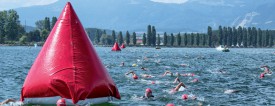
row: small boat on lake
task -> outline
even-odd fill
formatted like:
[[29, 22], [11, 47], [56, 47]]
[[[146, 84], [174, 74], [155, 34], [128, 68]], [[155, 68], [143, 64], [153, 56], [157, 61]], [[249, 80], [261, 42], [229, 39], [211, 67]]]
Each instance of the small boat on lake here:
[[215, 50], [225, 52], [230, 52], [229, 48], [226, 46], [221, 45], [215, 48], [217, 49]]

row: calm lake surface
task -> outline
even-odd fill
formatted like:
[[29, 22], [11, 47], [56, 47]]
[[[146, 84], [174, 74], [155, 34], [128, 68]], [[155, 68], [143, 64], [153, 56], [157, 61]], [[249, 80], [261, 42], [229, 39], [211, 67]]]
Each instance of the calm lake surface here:
[[[260, 68], [261, 65], [269, 65], [271, 70], [275, 70], [275, 49], [233, 49], [229, 52], [223, 52], [217, 51], [213, 48], [164, 48], [157, 50], [153, 48], [137, 48], [131, 47], [124, 49], [120, 52], [111, 52], [111, 47], [95, 47], [96, 50], [103, 63], [106, 67], [118, 88], [122, 98], [120, 101], [114, 101], [110, 104], [124, 106], [131, 105], [135, 106], [142, 105], [162, 106], [168, 103], [173, 103], [177, 105], [197, 105], [199, 104], [216, 106], [219, 105], [275, 105], [275, 83], [274, 74], [261, 79], [259, 77], [261, 72], [264, 72]], [[0, 49], [0, 101], [10, 98], [19, 99], [20, 97], [20, 92], [26, 76], [36, 57], [41, 49], [41, 47], [10, 47], [2, 46]], [[187, 77], [181, 76], [180, 80], [186, 84], [187, 90], [181, 91], [174, 94], [170, 94], [169, 91], [176, 86], [173, 82], [176, 77], [168, 76], [161, 77], [165, 70], [169, 70], [173, 72], [178, 72], [183, 74], [188, 73], [193, 73], [196, 75], [192, 77]], [[153, 100], [144, 100], [138, 99], [145, 94], [144, 93], [146, 88], [151, 88], [155, 97]], [[134, 70], [139, 76], [139, 80], [133, 80], [130, 75], [129, 77], [124, 74], [130, 70]], [[181, 97], [183, 94], [194, 95], [199, 99], [196, 100], [182, 100]], [[227, 94], [223, 92], [228, 89], [239, 90], [241, 91], [237, 93]], [[140, 74], [149, 74], [155, 76], [151, 78], [142, 78]], [[195, 78], [199, 78], [199, 83], [194, 83], [190, 82]], [[143, 71], [139, 68], [142, 66], [148, 68], [149, 71]], [[125, 62], [125, 66], [121, 67], [120, 63]], [[184, 67], [179, 64], [186, 64], [190, 66]], [[132, 64], [137, 64], [137, 67], [133, 67]], [[150, 83], [154, 80], [155, 84]]]

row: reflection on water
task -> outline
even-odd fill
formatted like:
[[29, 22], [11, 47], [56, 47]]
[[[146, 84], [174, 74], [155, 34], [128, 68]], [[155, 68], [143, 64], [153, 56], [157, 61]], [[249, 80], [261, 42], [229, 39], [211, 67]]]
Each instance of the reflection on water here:
[[[159, 50], [155, 50], [154, 48], [129, 48], [124, 49], [120, 52], [111, 52], [111, 48], [107, 47], [98, 47], [95, 49], [118, 87], [122, 98], [120, 101], [113, 101], [112, 104], [117, 105], [164, 105], [168, 103], [173, 103], [179, 105], [196, 105], [200, 104], [207, 105], [270, 105], [275, 105], [275, 82], [274, 75], [267, 76], [263, 79], [259, 79], [259, 76], [262, 71], [260, 68], [261, 65], [269, 65], [273, 71], [275, 67], [274, 61], [275, 61], [274, 49], [231, 49], [231, 51], [226, 53], [217, 51], [213, 48], [208, 49], [204, 48], [163, 48]], [[0, 47], [0, 100], [2, 101], [8, 98], [12, 98], [19, 99], [20, 95], [20, 91], [26, 76], [34, 60], [41, 49], [41, 47], [34, 48], [24, 47]], [[181, 74], [194, 73], [194, 76], [181, 76], [180, 80], [186, 84], [187, 89], [170, 95], [169, 91], [176, 86], [173, 82], [176, 77], [170, 76], [162, 76], [167, 69], [174, 73], [178, 72]], [[144, 100], [138, 98], [143, 96], [146, 88], [151, 88], [155, 97], [153, 100]], [[135, 71], [139, 76], [139, 80], [133, 80], [131, 76], [125, 76], [125, 73], [130, 70]], [[196, 96], [198, 100], [182, 100], [181, 97], [184, 93], [190, 96]], [[150, 78], [142, 78], [140, 74], [148, 74], [154, 76]], [[236, 93], [225, 93], [226, 90], [240, 90]], [[199, 79], [198, 83], [191, 82], [195, 78]], [[148, 69], [147, 71], [142, 71], [140, 67], [144, 67]], [[121, 62], [124, 62], [125, 66], [120, 66]], [[136, 67], [132, 66], [136, 63]]]

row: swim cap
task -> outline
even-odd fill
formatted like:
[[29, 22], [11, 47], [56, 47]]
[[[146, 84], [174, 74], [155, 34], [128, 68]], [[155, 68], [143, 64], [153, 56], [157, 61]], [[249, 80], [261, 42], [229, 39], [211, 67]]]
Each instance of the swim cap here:
[[151, 89], [149, 87], [148, 89], [147, 87], [146, 92], [151, 93], [152, 93]]
[[138, 79], [138, 76], [137, 75], [133, 75], [133, 79]]
[[194, 78], [192, 82], [198, 82], [198, 79], [196, 77], [195, 80]]
[[155, 84], [155, 82], [153, 81], [150, 83]]
[[187, 98], [188, 100], [188, 95], [187, 94], [183, 94], [182, 97], [182, 99], [186, 100]]
[[261, 72], [260, 78], [261, 78], [265, 77], [263, 72], [262, 74]]
[[165, 106], [174, 106], [174, 104], [170, 103], [169, 103]]
[[194, 76], [196, 74], [192, 73], [191, 76]]
[[66, 103], [64, 98], [62, 98], [58, 100], [56, 104], [58, 106], [66, 106]]

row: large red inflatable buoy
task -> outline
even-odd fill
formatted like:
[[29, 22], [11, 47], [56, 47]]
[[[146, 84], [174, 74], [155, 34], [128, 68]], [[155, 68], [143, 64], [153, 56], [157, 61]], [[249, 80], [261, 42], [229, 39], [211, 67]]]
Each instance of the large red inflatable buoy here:
[[56, 104], [56, 101], [61, 98], [65, 98], [67, 106], [78, 103], [83, 103], [88, 104], [93, 103], [100, 103], [105, 102], [114, 98], [120, 99], [120, 95], [116, 86], [112, 79], [98, 57], [96, 52], [85, 31], [73, 8], [69, 2], [68, 2], [59, 17], [54, 27], [48, 37], [42, 49], [38, 55], [29, 72], [26, 78], [22, 88], [21, 95], [21, 101], [24, 101], [24, 103], [38, 104]]

